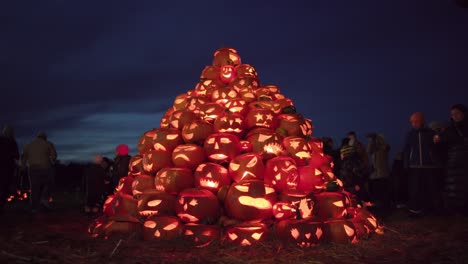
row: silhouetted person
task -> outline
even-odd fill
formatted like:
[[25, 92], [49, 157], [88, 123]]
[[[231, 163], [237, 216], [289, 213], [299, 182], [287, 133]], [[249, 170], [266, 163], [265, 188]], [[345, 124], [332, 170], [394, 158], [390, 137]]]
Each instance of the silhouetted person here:
[[116, 147], [116, 155], [114, 159], [112, 172], [113, 176], [112, 185], [112, 189], [113, 189], [117, 186], [120, 179], [128, 175], [129, 168], [129, 164], [131, 157], [129, 154], [129, 147], [125, 144], [121, 144]]
[[334, 148], [334, 142], [332, 138], [327, 137], [323, 137], [322, 139], [323, 145], [323, 150], [324, 154], [329, 156], [332, 157], [334, 166], [333, 167], [333, 171], [334, 175], [338, 176], [339, 175], [340, 167], [341, 163], [340, 152], [339, 148], [337, 149]]
[[410, 216], [420, 216], [434, 208], [436, 188], [437, 170], [441, 166], [436, 159], [437, 155], [435, 146], [433, 142], [433, 138], [435, 134], [433, 130], [425, 126], [424, 114], [421, 112], [415, 112], [410, 117], [410, 121], [412, 129], [407, 133], [404, 146], [404, 162], [405, 166], [408, 170], [408, 190], [409, 198], [407, 208]]
[[447, 155], [446, 170], [446, 175], [444, 187], [444, 207], [451, 213], [459, 213], [468, 214], [468, 122], [466, 118], [467, 112], [467, 107], [461, 104], [457, 104], [451, 107], [451, 125], [443, 132], [433, 138], [435, 143], [446, 145], [448, 151]]
[[10, 188], [15, 179], [15, 174], [17, 162], [19, 159], [19, 155], [18, 146], [14, 134], [13, 128], [8, 125], [5, 125], [2, 132], [0, 136], [0, 182], [0, 213], [2, 212], [5, 204], [6, 200], [10, 193]]
[[54, 181], [55, 174], [54, 165], [57, 159], [57, 153], [53, 144], [47, 140], [47, 136], [44, 132], [40, 132], [35, 139], [24, 147], [22, 158], [23, 163], [28, 169], [28, 173], [31, 185], [31, 209], [33, 213], [37, 212], [40, 208], [38, 207], [41, 205], [46, 208], [50, 208], [49, 197], [50, 199]]
[[105, 163], [102, 156], [99, 155], [94, 158], [93, 163], [87, 166], [84, 173], [86, 184], [85, 183], [86, 193], [85, 191], [86, 201], [84, 211], [88, 214], [97, 214], [102, 204], [104, 193], [105, 195], [105, 181], [107, 176], [106, 173]]
[[375, 211], [373, 211], [381, 216], [389, 215], [390, 207], [389, 203], [390, 201], [389, 196], [390, 192], [389, 175], [390, 173], [388, 163], [388, 154], [390, 150], [390, 146], [386, 142], [383, 135], [379, 135], [375, 133], [371, 133], [366, 137], [368, 138], [367, 151], [369, 155], [370, 174], [369, 175], [369, 191]]
[[399, 209], [406, 207], [408, 200], [408, 177], [406, 171], [404, 167], [403, 156], [403, 152], [398, 152], [395, 156], [392, 166], [390, 174], [391, 186], [391, 200], [395, 207]]

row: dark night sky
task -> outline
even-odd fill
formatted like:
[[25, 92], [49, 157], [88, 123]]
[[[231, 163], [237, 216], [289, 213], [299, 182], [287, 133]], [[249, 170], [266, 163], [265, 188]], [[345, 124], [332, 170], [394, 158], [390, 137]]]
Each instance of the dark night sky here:
[[455, 103], [468, 103], [468, 10], [456, 6], [452, 0], [396, 0], [230, 1], [176, 1], [3, 1], [0, 5], [0, 69], [1, 75], [0, 122], [13, 124], [20, 146], [31, 140], [39, 130], [45, 130], [56, 145], [61, 160], [90, 160], [94, 154], [103, 153], [112, 157], [116, 144], [127, 143], [135, 154], [136, 141], [147, 130], [158, 126], [162, 113], [171, 106], [175, 96], [194, 88], [203, 68], [211, 63], [213, 51], [223, 46], [231, 46], [238, 50], [244, 62], [255, 67], [263, 84], [277, 84], [284, 95], [293, 100], [299, 112], [312, 120], [315, 126], [314, 136], [332, 136], [338, 143], [348, 130], [355, 130], [363, 142], [365, 133], [375, 131], [385, 135], [395, 151], [401, 148], [404, 133], [409, 129], [408, 116], [415, 111], [425, 111], [428, 121], [448, 121], [449, 106]]

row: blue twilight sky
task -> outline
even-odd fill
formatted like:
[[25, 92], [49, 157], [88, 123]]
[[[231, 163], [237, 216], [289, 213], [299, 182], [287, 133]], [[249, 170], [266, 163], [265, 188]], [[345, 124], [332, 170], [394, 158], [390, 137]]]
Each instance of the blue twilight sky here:
[[452, 103], [468, 103], [468, 9], [456, 5], [454, 0], [376, 0], [230, 1], [3, 1], [0, 5], [0, 88], [0, 122], [14, 125], [20, 146], [31, 140], [42, 129], [56, 145], [61, 160], [90, 160], [94, 154], [103, 153], [112, 157], [116, 144], [127, 143], [134, 155], [137, 141], [144, 131], [158, 126], [162, 113], [172, 105], [175, 96], [194, 88], [204, 67], [211, 63], [213, 51], [223, 46], [231, 46], [238, 50], [244, 62], [255, 66], [262, 84], [277, 84], [284, 95], [293, 100], [299, 112], [312, 120], [315, 126], [314, 136], [331, 136], [338, 143], [348, 130], [355, 130], [363, 142], [366, 132], [375, 131], [385, 135], [395, 151], [401, 148], [404, 133], [409, 129], [408, 116], [415, 111], [425, 111], [428, 120], [446, 121]]

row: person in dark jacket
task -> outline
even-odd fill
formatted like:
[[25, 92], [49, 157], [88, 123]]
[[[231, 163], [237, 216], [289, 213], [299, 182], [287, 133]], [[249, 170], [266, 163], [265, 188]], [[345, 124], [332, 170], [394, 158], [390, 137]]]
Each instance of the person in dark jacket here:
[[113, 178], [112, 179], [112, 189], [114, 189], [118, 184], [120, 179], [128, 175], [129, 168], [129, 164], [131, 157], [129, 154], [129, 147], [125, 144], [121, 144], [116, 147], [116, 155], [114, 159], [112, 171]]
[[86, 183], [85, 186], [85, 191], [86, 201], [84, 209], [85, 213], [90, 214], [97, 214], [101, 205], [102, 200], [105, 193], [105, 180], [107, 176], [105, 171], [103, 157], [98, 154], [94, 159], [94, 160], [85, 170], [84, 174]]
[[436, 149], [433, 140], [435, 133], [433, 130], [425, 126], [424, 114], [421, 112], [415, 112], [410, 117], [412, 129], [407, 133], [404, 146], [404, 165], [408, 172], [408, 192], [409, 198], [407, 206], [410, 216], [420, 216], [434, 209], [434, 204], [436, 199], [435, 194], [438, 170], [441, 166], [437, 159]]
[[467, 110], [466, 106], [461, 104], [457, 104], [451, 107], [451, 124], [442, 134], [434, 136], [434, 142], [436, 143], [445, 145], [447, 150], [446, 175], [443, 193], [444, 206], [448, 213], [457, 213], [468, 214], [468, 130], [468, 122], [466, 118]]
[[18, 146], [16, 140], [14, 136], [13, 128], [8, 125], [4, 125], [3, 132], [0, 136], [0, 175], [1, 179], [0, 188], [0, 213], [2, 212], [5, 204], [6, 200], [10, 193], [10, 187], [14, 181], [16, 168], [19, 157], [19, 153]]

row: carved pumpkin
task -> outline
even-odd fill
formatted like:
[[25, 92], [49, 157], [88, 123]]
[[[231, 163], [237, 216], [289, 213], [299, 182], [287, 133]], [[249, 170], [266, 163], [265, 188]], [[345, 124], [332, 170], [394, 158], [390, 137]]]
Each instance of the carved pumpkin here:
[[182, 137], [183, 138], [185, 143], [191, 143], [199, 145], [203, 143], [206, 138], [207, 137], [211, 134], [213, 133], [214, 129], [212, 124], [206, 121], [202, 120], [195, 120], [190, 123], [184, 126], [181, 133]]
[[316, 200], [314, 196], [310, 194], [305, 193], [305, 192], [293, 189], [288, 189], [279, 194], [278, 200], [282, 202], [288, 203], [295, 208], [296, 216], [297, 219], [309, 218], [315, 215], [317, 210], [315, 204], [316, 204]]
[[278, 238], [285, 242], [294, 244], [302, 248], [314, 247], [318, 245], [322, 242], [324, 238], [323, 233], [323, 227], [322, 222], [313, 218], [309, 218], [305, 219], [297, 220], [295, 219], [283, 220], [277, 223], [275, 227], [275, 231]]
[[353, 223], [344, 219], [334, 219], [328, 220], [323, 222], [324, 232], [324, 237], [327, 242], [343, 244], [348, 243], [354, 243], [358, 242], [355, 229]]
[[277, 101], [273, 101], [266, 99], [265, 100], [261, 100], [250, 102], [248, 106], [251, 109], [263, 109], [270, 110], [272, 113], [277, 114], [281, 113], [282, 109], [282, 105], [278, 102]]
[[293, 159], [289, 157], [283, 156], [279, 156], [268, 160], [265, 165], [264, 179], [266, 183], [270, 184], [274, 187], [276, 191], [281, 192], [288, 189], [292, 189], [296, 188], [299, 180], [299, 175], [297, 167]]
[[250, 103], [256, 101], [256, 96], [254, 90], [254, 88], [247, 87], [239, 90], [239, 96], [244, 100], [245, 100], [248, 105], [248, 111], [250, 108]]
[[264, 160], [281, 155], [284, 149], [283, 148], [281, 139], [278, 134], [273, 131], [269, 129], [263, 128], [257, 128], [259, 129], [254, 129], [249, 132], [246, 136], [246, 140], [252, 144], [252, 152], [256, 153], [261, 154]]
[[235, 70], [236, 72], [236, 76], [239, 78], [258, 78], [257, 72], [256, 71], [253, 66], [252, 66], [248, 64], [241, 64], [237, 66], [236, 66]]
[[186, 93], [185, 93], [177, 96], [176, 97], [174, 100], [173, 105], [173, 109], [176, 111], [185, 109], [188, 103], [188, 99], [191, 97]]
[[247, 101], [255, 101], [255, 95], [252, 91], [256, 89], [259, 87], [259, 83], [257, 78], [255, 77], [251, 77], [241, 78], [237, 77], [228, 85], [232, 87], [236, 90], [236, 91], [241, 93], [242, 98], [242, 94], [241, 90], [248, 89], [252, 92], [252, 94], [252, 96], [247, 96], [252, 99]]
[[213, 91], [212, 96], [212, 101], [222, 105], [225, 106], [226, 103], [230, 100], [237, 98], [238, 96], [237, 92], [232, 88], [227, 86], [226, 87], [222, 87]]
[[202, 106], [200, 110], [201, 119], [202, 119], [211, 123], [213, 123], [218, 117], [223, 115], [225, 114], [225, 110], [224, 106], [214, 102], [210, 102]]
[[220, 187], [231, 184], [231, 177], [230, 177], [227, 169], [219, 164], [209, 162], [205, 163], [199, 164], [194, 173], [195, 182], [195, 186], [203, 188], [212, 191], [213, 193], [217, 193]]
[[227, 48], [221, 48], [215, 51], [213, 60], [212, 65], [220, 67], [224, 65], [231, 65], [235, 66], [241, 64], [241, 59], [239, 55], [235, 49], [226, 47]]
[[256, 96], [258, 100], [265, 100], [272, 101], [277, 99], [277, 95], [280, 94], [280, 90], [278, 86], [274, 85], [264, 85], [255, 90]]
[[[224, 87], [225, 84], [220, 81], [222, 80], [219, 80], [219, 76], [218, 75], [216, 79], [210, 79], [202, 80], [195, 86], [194, 95], [192, 95], [198, 97], [211, 98], [213, 91], [214, 91], [222, 87]], [[196, 103], [194, 106], [196, 107]], [[196, 102], [191, 102], [194, 103]]]
[[137, 149], [140, 154], [143, 154], [148, 151], [152, 149], [153, 149], [153, 140], [156, 134], [157, 129], [151, 129], [153, 130], [146, 131], [140, 138], [137, 145]]
[[193, 178], [192, 171], [187, 168], [163, 168], [156, 174], [155, 179], [155, 187], [157, 190], [164, 191], [171, 194], [177, 194], [183, 190], [187, 188], [193, 187]]
[[153, 175], [162, 168], [167, 167], [171, 167], [172, 165], [172, 160], [171, 153], [165, 150], [161, 150], [157, 149], [159, 150], [151, 150], [146, 152], [143, 156], [143, 168], [146, 173]]
[[275, 202], [277, 197], [275, 191], [272, 186], [269, 185], [260, 180], [246, 180], [241, 182], [232, 184], [227, 193], [224, 202], [225, 209], [228, 216], [235, 219], [247, 221], [257, 220], [258, 221], [272, 217], [272, 207]]
[[141, 194], [137, 195], [137, 208], [138, 214], [142, 217], [146, 218], [154, 215], [163, 216], [175, 215], [175, 209], [176, 197], [166, 192], [153, 189], [149, 189], [142, 192]]
[[245, 131], [245, 125], [244, 118], [241, 114], [235, 113], [231, 113], [227, 112], [220, 116], [214, 121], [214, 131], [218, 133], [227, 133], [232, 134], [240, 138], [241, 138]]
[[348, 197], [344, 194], [340, 192], [323, 192], [315, 195], [317, 203], [316, 202], [317, 210], [317, 216], [321, 219], [340, 219], [344, 218], [347, 214], [346, 208], [348, 207], [350, 202]]
[[172, 115], [174, 111], [174, 110], [173, 106], [166, 111], [160, 121], [160, 128], [168, 128], [170, 125], [170, 120]]
[[264, 171], [265, 169], [261, 155], [254, 153], [244, 153], [246, 154], [241, 154], [237, 156], [230, 162], [229, 167], [229, 174], [234, 182], [240, 182], [244, 180], [256, 179], [261, 180], [264, 178]]
[[108, 221], [101, 226], [100, 227], [102, 233], [99, 235], [107, 238], [111, 236], [121, 235], [127, 237], [133, 234], [137, 234], [137, 236], [141, 235], [142, 230], [140, 222], [122, 221], [112, 220], [108, 220]]
[[289, 136], [296, 136], [301, 137], [310, 136], [312, 133], [312, 124], [310, 119], [306, 119], [301, 115], [296, 113], [294, 114], [282, 114], [277, 116], [278, 124], [277, 132], [284, 136], [284, 137]]
[[109, 220], [126, 221], [138, 222], [136, 216], [138, 215], [137, 210], [137, 200], [130, 195], [120, 193], [116, 193], [113, 198], [110, 202], [112, 209], [113, 214], [109, 216]]
[[200, 76], [200, 79], [217, 79], [219, 76], [220, 68], [215, 66], [211, 66], [211, 65], [209, 66], [205, 66], [205, 67], [202, 72]]
[[175, 166], [183, 168], [188, 168], [192, 170], [196, 168], [199, 164], [205, 162], [205, 153], [202, 147], [198, 145], [192, 144], [184, 144], [177, 146], [174, 150], [172, 154], [172, 161]]
[[298, 181], [297, 189], [306, 192], [304, 193], [319, 192], [325, 189], [325, 182], [323, 176], [322, 171], [311, 165], [306, 165], [308, 166], [301, 166], [298, 168], [299, 174], [299, 183]]
[[275, 115], [272, 110], [257, 108], [253, 108], [251, 109], [250, 109], [246, 116], [245, 120], [246, 120], [247, 129], [251, 129], [257, 127], [262, 127], [274, 130], [276, 127], [276, 120]]
[[186, 189], [180, 192], [178, 196], [178, 201], [176, 204], [176, 212], [178, 217], [184, 222], [189, 223], [189, 222], [194, 223], [211, 224], [215, 223], [218, 219], [220, 215], [220, 207], [217, 196], [216, 196], [210, 191], [205, 189], [199, 188], [189, 188], [191, 189]]
[[133, 155], [129, 162], [129, 174], [134, 175], [138, 175], [144, 172], [143, 165], [143, 156], [141, 155]]
[[153, 139], [153, 147], [155, 150], [166, 151], [169, 153], [173, 151], [177, 146], [183, 143], [183, 139], [181, 135], [179, 130], [175, 128], [160, 128], [158, 129], [157, 129], [156, 133]]
[[170, 118], [170, 122], [169, 123], [171, 127], [181, 130], [183, 126], [197, 119], [197, 117], [196, 113], [192, 110], [177, 110], [172, 113], [172, 114]]
[[145, 175], [140, 175], [136, 176], [132, 183], [132, 193], [134, 197], [142, 193], [143, 191], [156, 188], [155, 187], [154, 184], [154, 178], [153, 176]]
[[236, 72], [234, 66], [230, 65], [223, 65], [225, 66], [221, 66], [219, 77], [222, 82], [226, 84], [229, 84], [236, 76]]
[[353, 220], [357, 222], [361, 222], [369, 232], [373, 232], [380, 227], [380, 224], [377, 218], [369, 211], [363, 208], [355, 207], [349, 207], [348, 209], [347, 207], [348, 216], [351, 218], [347, 220]]
[[176, 217], [170, 216], [150, 216], [143, 224], [143, 236], [144, 240], [148, 241], [152, 240], [159, 241], [166, 241], [173, 240], [182, 236], [184, 230], [184, 226], [180, 220]]
[[288, 156], [292, 158], [296, 163], [298, 166], [302, 166], [308, 164], [310, 159], [311, 159], [311, 150], [305, 138], [301, 137], [293, 136], [288, 136], [283, 139], [283, 143], [282, 143]]
[[273, 216], [278, 220], [283, 220], [288, 219], [295, 218], [297, 213], [297, 207], [289, 202], [283, 202], [279, 201], [281, 202], [276, 202], [273, 206], [272, 211], [273, 209]]
[[221, 230], [219, 226], [213, 225], [208, 225], [192, 223], [186, 223], [185, 226], [185, 230], [183, 236], [184, 240], [193, 246], [198, 248], [202, 248], [208, 246], [212, 243], [218, 240], [221, 236]]
[[115, 189], [114, 192], [114, 193], [118, 193], [118, 192], [123, 194], [132, 195], [132, 186], [134, 179], [135, 178], [130, 176], [127, 176], [120, 178], [118, 184]]
[[243, 116], [245, 115], [248, 110], [248, 106], [245, 100], [241, 98], [235, 98], [233, 99], [227, 100], [224, 105], [229, 112], [233, 113], [237, 113], [242, 115]]
[[259, 223], [243, 223], [235, 225], [226, 228], [225, 233], [225, 241], [238, 245], [245, 246], [250, 246], [258, 243], [262, 241], [267, 235], [268, 229], [265, 224]]
[[247, 140], [240, 140], [241, 149], [241, 153], [245, 153], [252, 152], [253, 148], [252, 143]]
[[238, 137], [232, 134], [226, 133], [215, 133], [206, 138], [204, 145], [204, 149], [207, 156], [210, 161], [220, 163], [224, 162], [228, 162], [236, 156], [241, 152], [240, 143]]

